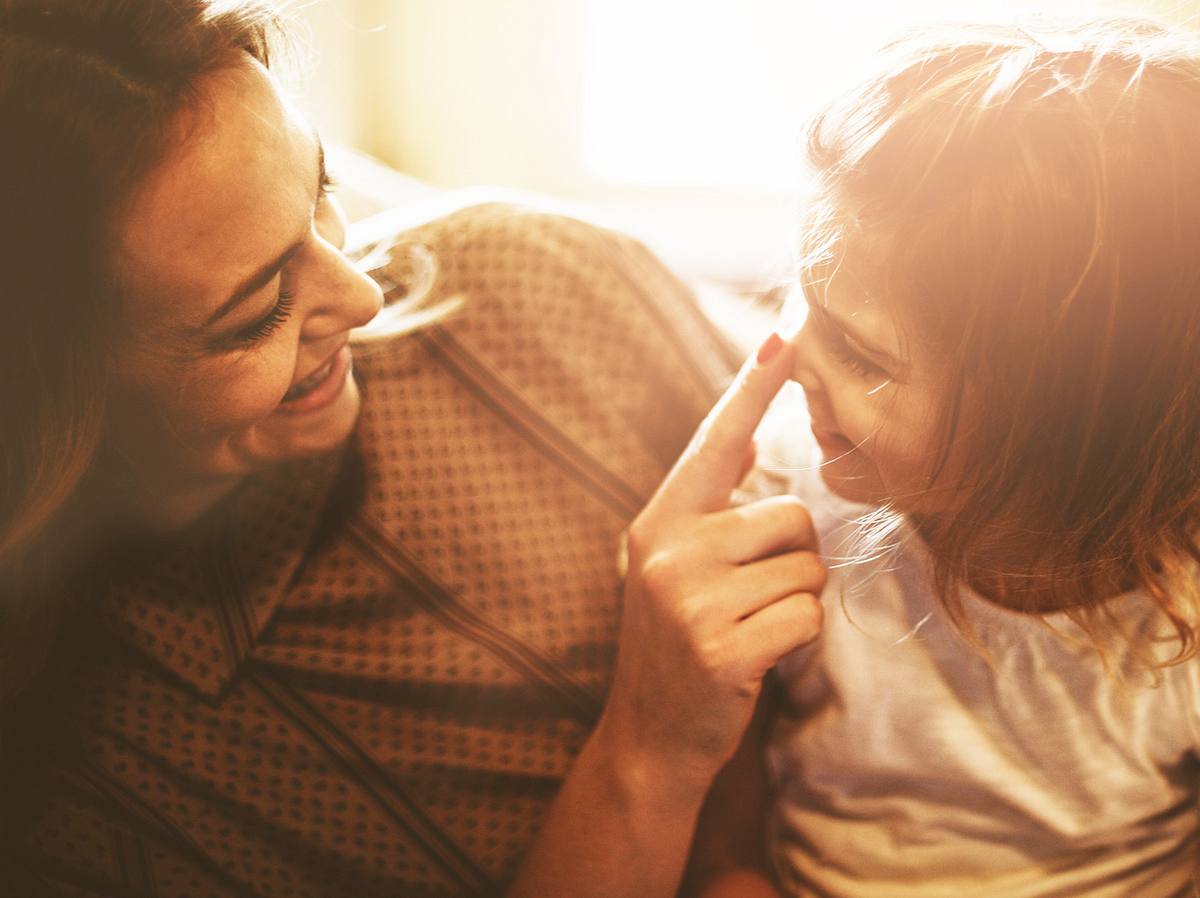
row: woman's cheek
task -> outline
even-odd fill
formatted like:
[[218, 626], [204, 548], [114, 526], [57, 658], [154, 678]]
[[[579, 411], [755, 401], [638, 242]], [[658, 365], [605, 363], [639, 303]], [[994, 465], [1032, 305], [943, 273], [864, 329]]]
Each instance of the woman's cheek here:
[[275, 347], [264, 347], [260, 350], [251, 350], [252, 355], [225, 365], [218, 374], [204, 382], [191, 384], [191, 390], [200, 407], [193, 410], [197, 420], [207, 422], [207, 429], [229, 435], [259, 422], [273, 414], [292, 381], [295, 353]]

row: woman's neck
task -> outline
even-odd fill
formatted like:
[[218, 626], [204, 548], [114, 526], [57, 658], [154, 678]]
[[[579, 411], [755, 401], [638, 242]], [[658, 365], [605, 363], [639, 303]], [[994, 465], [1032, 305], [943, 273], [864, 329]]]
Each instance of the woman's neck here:
[[134, 509], [138, 518], [154, 533], [167, 533], [182, 530], [199, 520], [233, 491], [241, 481], [240, 477], [218, 482], [210, 482], [177, 486], [172, 491], [155, 492], [143, 494]]
[[92, 471], [89, 484], [90, 504], [99, 514], [100, 520], [108, 520], [130, 535], [161, 536], [186, 529], [206, 514], [237, 488], [244, 478], [240, 476], [186, 480], [156, 476], [154, 472], [143, 468], [135, 472], [122, 460], [110, 456], [99, 461]]

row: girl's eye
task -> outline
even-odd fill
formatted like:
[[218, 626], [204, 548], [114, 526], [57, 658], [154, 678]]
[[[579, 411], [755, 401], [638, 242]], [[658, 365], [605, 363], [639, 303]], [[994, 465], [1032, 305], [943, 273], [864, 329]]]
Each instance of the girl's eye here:
[[826, 345], [838, 361], [851, 372], [862, 377], [875, 376], [889, 376], [887, 372], [875, 363], [866, 358], [849, 344], [841, 333], [820, 315], [815, 317], [819, 324], [819, 331]]
[[863, 357], [855, 351], [842, 339], [833, 340], [832, 348], [835, 355], [843, 365], [853, 372], [864, 377], [869, 375], [886, 374], [881, 368]]
[[265, 317], [233, 335], [233, 341], [237, 344], [243, 346], [251, 345], [265, 339], [277, 330], [290, 316], [293, 306], [293, 294], [281, 291], [274, 306]]

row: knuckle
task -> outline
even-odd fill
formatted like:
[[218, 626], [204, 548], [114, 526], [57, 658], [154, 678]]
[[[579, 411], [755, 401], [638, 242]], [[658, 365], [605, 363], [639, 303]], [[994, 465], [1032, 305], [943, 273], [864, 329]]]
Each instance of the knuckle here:
[[711, 682], [719, 682], [724, 678], [728, 664], [727, 652], [720, 639], [711, 637], [698, 638], [693, 641], [693, 653], [695, 662], [702, 675]]
[[711, 467], [719, 463], [727, 451], [724, 438], [718, 429], [713, 426], [705, 429], [691, 449], [691, 453], [701, 467]]
[[678, 554], [669, 550], [659, 550], [649, 555], [642, 564], [641, 571], [641, 577], [643, 585], [647, 590], [657, 595], [667, 595], [672, 593], [679, 583], [682, 567]]
[[788, 495], [777, 497], [777, 512], [781, 519], [782, 526], [786, 527], [789, 531], [807, 533], [812, 531], [813, 524], [811, 515], [806, 505], [797, 497]]
[[709, 604], [699, 594], [688, 594], [680, 598], [677, 609], [678, 619], [694, 633], [699, 633], [702, 626], [706, 621]]
[[813, 638], [822, 628], [824, 616], [823, 607], [813, 594], [805, 592], [793, 595], [793, 601], [796, 613], [796, 624], [799, 636], [805, 640]]
[[827, 583], [828, 575], [827, 569], [817, 552], [797, 552], [798, 580], [804, 591], [819, 594]]
[[653, 542], [653, 526], [650, 517], [644, 513], [636, 518], [629, 526], [627, 532], [627, 548], [631, 557], [646, 557]]

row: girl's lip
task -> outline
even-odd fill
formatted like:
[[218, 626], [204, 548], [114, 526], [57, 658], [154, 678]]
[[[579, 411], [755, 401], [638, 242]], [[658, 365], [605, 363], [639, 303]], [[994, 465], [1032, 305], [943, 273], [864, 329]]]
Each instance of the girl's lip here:
[[329, 373], [321, 383], [310, 391], [294, 399], [280, 402], [277, 408], [279, 412], [290, 414], [306, 413], [319, 410], [330, 404], [340, 396], [351, 369], [352, 359], [349, 344], [345, 344], [331, 357]]
[[811, 424], [811, 432], [823, 450], [845, 453], [854, 449], [854, 445], [850, 440], [840, 433], [819, 428], [816, 424]]

